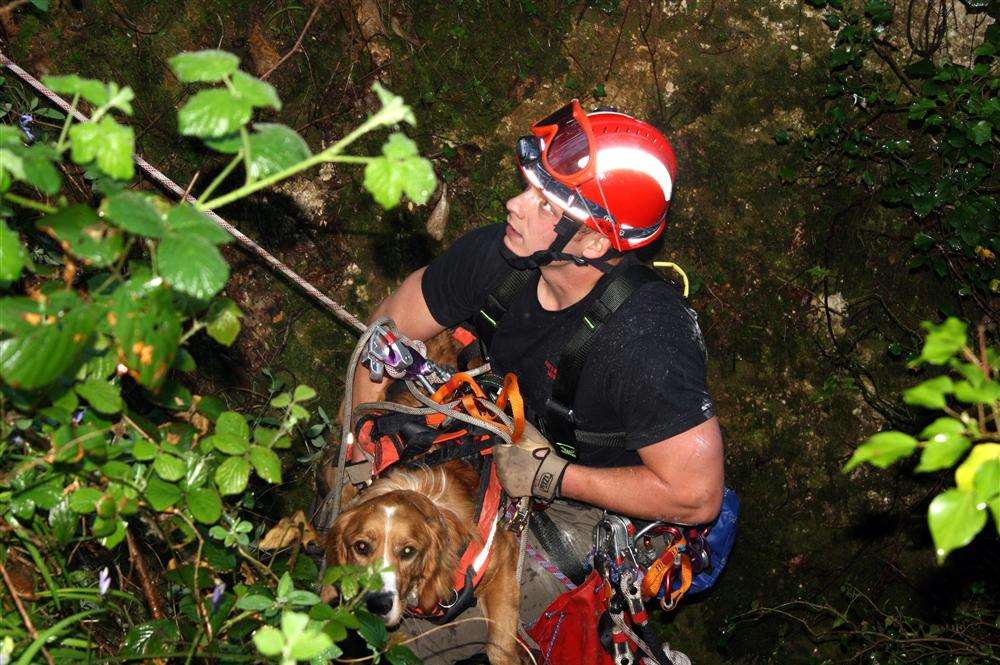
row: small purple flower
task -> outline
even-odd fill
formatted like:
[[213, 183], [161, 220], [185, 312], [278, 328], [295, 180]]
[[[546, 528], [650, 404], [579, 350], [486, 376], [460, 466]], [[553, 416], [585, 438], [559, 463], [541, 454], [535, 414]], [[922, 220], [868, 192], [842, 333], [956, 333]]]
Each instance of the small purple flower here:
[[111, 579], [108, 567], [104, 567], [100, 572], [98, 585], [100, 594], [103, 598], [108, 592], [111, 585]]
[[28, 125], [34, 121], [33, 116], [29, 114], [22, 114], [19, 118], [19, 125], [29, 142], [33, 142], [35, 138]]
[[77, 409], [74, 413], [72, 417], [72, 424], [76, 426], [81, 424], [85, 414], [86, 409], [82, 407]]
[[225, 582], [221, 581], [214, 587], [211, 597], [211, 604], [213, 612], [217, 610], [222, 600], [226, 587]]

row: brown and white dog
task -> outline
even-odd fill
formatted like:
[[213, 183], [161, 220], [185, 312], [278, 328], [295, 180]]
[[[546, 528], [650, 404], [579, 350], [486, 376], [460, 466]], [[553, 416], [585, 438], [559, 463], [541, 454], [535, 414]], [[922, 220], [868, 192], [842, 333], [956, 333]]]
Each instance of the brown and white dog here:
[[[452, 461], [437, 467], [416, 466], [391, 470], [359, 493], [349, 486], [345, 492], [342, 511], [330, 528], [324, 545], [327, 565], [353, 564], [362, 565], [379, 564], [386, 569], [382, 574], [382, 590], [366, 594], [365, 603], [368, 610], [381, 617], [389, 628], [398, 626], [408, 609], [430, 615], [440, 603], [447, 603], [453, 597], [453, 580], [461, 555], [471, 541], [481, 539], [476, 526], [476, 505], [479, 477], [469, 463]], [[516, 537], [499, 526], [493, 534], [492, 549], [482, 578], [474, 594], [487, 621], [487, 655], [493, 665], [522, 663], [517, 636], [520, 590], [516, 576], [518, 550]], [[337, 593], [331, 588], [324, 588], [323, 599], [328, 601]]]

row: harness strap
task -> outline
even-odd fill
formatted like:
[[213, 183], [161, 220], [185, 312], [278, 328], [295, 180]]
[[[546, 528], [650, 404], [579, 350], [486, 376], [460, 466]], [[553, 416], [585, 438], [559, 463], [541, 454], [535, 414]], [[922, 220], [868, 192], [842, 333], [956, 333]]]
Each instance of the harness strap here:
[[[558, 372], [552, 394], [546, 403], [547, 411], [545, 421], [547, 433], [560, 445], [560, 451], [571, 453], [576, 437], [576, 420], [573, 408], [578, 381], [584, 365], [591, 351], [598, 332], [618, 309], [644, 284], [663, 279], [653, 270], [643, 264], [633, 264], [614, 275], [601, 294], [590, 306], [582, 317], [582, 323], [562, 352], [558, 367]], [[610, 446], [619, 440], [612, 435], [596, 434], [590, 438], [594, 442], [603, 442]], [[624, 446], [624, 436], [620, 443]]]
[[512, 270], [503, 281], [487, 298], [483, 306], [473, 317], [472, 322], [477, 332], [484, 358], [490, 346], [498, 324], [508, 310], [509, 305], [517, 293], [523, 290], [538, 272], [533, 270]]

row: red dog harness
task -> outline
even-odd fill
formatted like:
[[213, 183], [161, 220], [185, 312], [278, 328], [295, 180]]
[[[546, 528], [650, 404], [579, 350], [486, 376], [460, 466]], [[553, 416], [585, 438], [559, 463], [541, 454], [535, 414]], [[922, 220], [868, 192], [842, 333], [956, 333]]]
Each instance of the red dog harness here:
[[[355, 441], [349, 444], [348, 458], [358, 445], [368, 461], [347, 466], [348, 476], [354, 484], [366, 483], [399, 463], [439, 464], [452, 459], [484, 457], [477, 501], [478, 510], [477, 523], [478, 539], [474, 539], [466, 546], [454, 575], [452, 598], [437, 605], [432, 613], [425, 613], [417, 608], [407, 608], [407, 613], [437, 623], [447, 623], [473, 604], [475, 590], [487, 568], [500, 520], [503, 492], [492, 461], [492, 445], [502, 442], [494, 432], [451, 418], [443, 411], [421, 416], [387, 410], [377, 409], [363, 415], [356, 424]], [[433, 401], [500, 429], [508, 434], [512, 443], [518, 441], [524, 429], [524, 408], [516, 377], [509, 373], [494, 403], [473, 378], [464, 373], [456, 373], [430, 397]], [[502, 411], [510, 410], [512, 427], [506, 426], [484, 403], [490, 403]]]

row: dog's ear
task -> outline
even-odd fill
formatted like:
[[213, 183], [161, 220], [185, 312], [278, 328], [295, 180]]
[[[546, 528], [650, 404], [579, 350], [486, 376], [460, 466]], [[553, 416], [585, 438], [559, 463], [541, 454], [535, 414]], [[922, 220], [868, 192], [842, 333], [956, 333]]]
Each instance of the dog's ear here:
[[423, 583], [418, 596], [419, 606], [425, 612], [431, 612], [439, 601], [449, 600], [453, 589], [453, 576], [459, 561], [459, 552], [469, 541], [471, 532], [468, 526], [462, 523], [452, 511], [438, 508], [431, 503], [430, 507], [433, 514], [428, 520], [429, 532], [431, 536], [431, 543], [424, 557]]
[[327, 534], [324, 549], [326, 560], [328, 565], [341, 565], [347, 563], [347, 548], [344, 532], [356, 510], [352, 509], [341, 513], [334, 522]]

